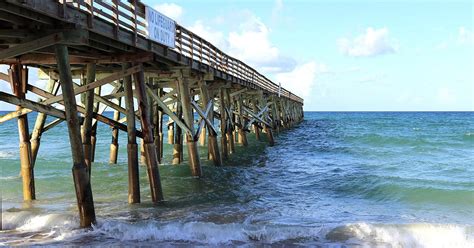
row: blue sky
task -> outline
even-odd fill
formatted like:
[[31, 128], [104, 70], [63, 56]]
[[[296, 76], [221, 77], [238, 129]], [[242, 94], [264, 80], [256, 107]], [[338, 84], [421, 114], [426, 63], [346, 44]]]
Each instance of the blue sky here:
[[[275, 82], [281, 82], [284, 87], [303, 97], [305, 101], [305, 110], [326, 111], [415, 111], [474, 110], [474, 88], [473, 59], [474, 55], [473, 14], [473, 3], [469, 1], [287, 1], [278, 0], [258, 1], [160, 1], [150, 0], [145, 2], [216, 45], [226, 52], [253, 66]], [[0, 109], [5, 109], [5, 104], [0, 102]]]

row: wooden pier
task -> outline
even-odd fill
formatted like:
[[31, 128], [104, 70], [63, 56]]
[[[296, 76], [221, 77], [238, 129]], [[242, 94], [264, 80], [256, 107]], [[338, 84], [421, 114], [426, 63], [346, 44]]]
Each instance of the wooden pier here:
[[[171, 45], [150, 37], [150, 25], [146, 15], [152, 11], [139, 1], [101, 0], [1, 0], [0, 5], [0, 64], [9, 65], [8, 74], [0, 73], [0, 83], [10, 84], [13, 94], [0, 91], [0, 100], [17, 106], [17, 110], [0, 117], [0, 123], [14, 119], [18, 121], [21, 168], [24, 201], [36, 200], [34, 177], [34, 165], [39, 152], [42, 135], [60, 123], [66, 121], [68, 129], [73, 161], [72, 171], [76, 193], [81, 227], [88, 227], [95, 222], [95, 212], [90, 180], [94, 162], [97, 124], [102, 123], [111, 126], [110, 164], [116, 164], [119, 144], [118, 135], [127, 135], [129, 203], [140, 203], [140, 193], [138, 172], [140, 158], [146, 165], [152, 202], [162, 201], [163, 197], [158, 164], [163, 163], [163, 132], [168, 131], [168, 142], [173, 145], [173, 165], [185, 161], [189, 164], [192, 175], [198, 178], [202, 176], [200, 159], [210, 159], [215, 166], [224, 166], [235, 151], [235, 145], [247, 146], [250, 141], [246, 134], [253, 131], [258, 140], [265, 134], [270, 145], [274, 144], [274, 133], [293, 126], [303, 119], [303, 99], [280, 87], [252, 68], [237, 59], [227, 55], [210, 43], [176, 23], [160, 16], [158, 28], [171, 29], [174, 37], [160, 37], [172, 41]], [[37, 87], [27, 81], [29, 68], [37, 68], [41, 75], [50, 79], [44, 88]], [[33, 111], [38, 112], [32, 133], [29, 133], [27, 114]], [[37, 94], [42, 100], [34, 101], [24, 98], [27, 92]], [[101, 94], [101, 87], [107, 85], [114, 88], [110, 94]], [[205, 158], [199, 158], [198, 149], [207, 149], [209, 155]], [[105, 109], [114, 110], [113, 119], [103, 115]], [[183, 147], [188, 151], [188, 158], [183, 158]], [[53, 121], [46, 123], [46, 116], [55, 117]], [[75, 101], [79, 94], [81, 101]]]

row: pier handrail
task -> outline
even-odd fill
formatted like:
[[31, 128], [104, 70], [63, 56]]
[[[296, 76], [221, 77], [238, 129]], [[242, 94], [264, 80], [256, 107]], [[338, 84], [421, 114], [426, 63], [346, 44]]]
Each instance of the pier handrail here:
[[[223, 52], [211, 43], [191, 31], [176, 23], [175, 51], [182, 55], [238, 78], [243, 80], [273, 94], [277, 94], [303, 104], [303, 99], [273, 82], [253, 68], [241, 61]], [[86, 12], [91, 20], [97, 17], [111, 23], [117, 27], [117, 32], [121, 29], [127, 30], [131, 32], [136, 36], [141, 36], [147, 38], [147, 26], [145, 18], [145, 6], [141, 1], [125, 0], [58, 0], [59, 2]], [[64, 12], [66, 8], [64, 4]]]

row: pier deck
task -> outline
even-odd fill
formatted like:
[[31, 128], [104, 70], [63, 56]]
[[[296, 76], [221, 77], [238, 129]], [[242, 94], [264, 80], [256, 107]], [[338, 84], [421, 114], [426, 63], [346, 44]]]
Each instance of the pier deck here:
[[[226, 54], [210, 43], [171, 20], [159, 14], [156, 28], [151, 25], [154, 11], [139, 1], [99, 0], [6, 0], [0, 2], [0, 64], [9, 64], [8, 74], [0, 73], [0, 83], [10, 84], [13, 94], [0, 91], [0, 100], [17, 106], [17, 110], [0, 117], [0, 123], [17, 118], [18, 123], [24, 200], [28, 201], [36, 199], [34, 183], [34, 165], [40, 147], [41, 135], [63, 121], [67, 121], [73, 164], [72, 170], [82, 228], [87, 227], [96, 221], [90, 181], [90, 169], [93, 165], [97, 122], [112, 126], [112, 140], [110, 150], [110, 164], [116, 163], [117, 159], [119, 131], [126, 131], [129, 175], [129, 203], [140, 203], [140, 194], [138, 173], [140, 156], [146, 166], [153, 202], [163, 201], [158, 164], [163, 160], [163, 129], [168, 128], [168, 140], [173, 146], [173, 165], [183, 162], [183, 146], [188, 149], [188, 162], [193, 176], [201, 178], [202, 174], [198, 149], [207, 149], [211, 160], [217, 166], [225, 165], [225, 160], [234, 153], [235, 143], [245, 146], [250, 142], [245, 135], [252, 131], [259, 140], [264, 133], [271, 146], [274, 142], [273, 133], [292, 126], [303, 119], [303, 99], [276, 84], [243, 62]], [[28, 82], [28, 68], [37, 68], [42, 76], [50, 80], [43, 89]], [[33, 111], [39, 112], [32, 132], [29, 133], [27, 114]], [[25, 98], [27, 91], [42, 97], [41, 101], [32, 101]], [[105, 86], [114, 88], [110, 94], [102, 94], [100, 89]], [[102, 114], [107, 108], [114, 111], [113, 119]], [[46, 123], [46, 116], [56, 117], [54, 121]], [[152, 27], [161, 32], [154, 38]], [[137, 138], [141, 138], [141, 145], [137, 145]], [[162, 121], [167, 116], [168, 124]], [[138, 120], [140, 128], [135, 127]]]

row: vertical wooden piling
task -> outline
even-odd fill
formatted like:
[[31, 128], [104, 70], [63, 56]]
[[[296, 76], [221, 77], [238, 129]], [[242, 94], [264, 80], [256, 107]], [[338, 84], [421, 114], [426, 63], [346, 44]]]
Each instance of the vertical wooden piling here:
[[[154, 128], [153, 129], [154, 137], [154, 141], [157, 152], [158, 160], [160, 164], [162, 161], [162, 149], [163, 144], [162, 129], [163, 113], [161, 109], [158, 105], [159, 104], [153, 104], [153, 124]], [[157, 97], [161, 97], [162, 93], [162, 89], [157, 89]]]
[[[256, 138], [256, 140], [260, 141], [261, 140], [260, 135], [260, 129], [259, 125], [255, 122], [254, 124], [253, 122], [253, 127]], [[258, 101], [254, 99], [252, 102], [252, 109], [254, 113], [258, 113], [257, 102]]]
[[[18, 116], [19, 149], [20, 151], [20, 172], [22, 177], [23, 193], [23, 199], [27, 201], [36, 200], [35, 189], [34, 172], [31, 160], [31, 146], [29, 134], [28, 121], [26, 113], [25, 115]], [[28, 70], [20, 64], [13, 64], [8, 71], [13, 93], [16, 96], [21, 99], [25, 99], [26, 89], [28, 82]], [[17, 111], [21, 111], [21, 107], [17, 107]]]
[[243, 107], [243, 101], [242, 96], [240, 96], [237, 101], [237, 110], [239, 114], [238, 118], [239, 122], [238, 131], [238, 142], [244, 146], [248, 146], [248, 143], [245, 130], [244, 131], [245, 123]]
[[182, 102], [183, 118], [185, 123], [192, 133], [186, 133], [186, 142], [188, 149], [188, 153], [191, 170], [192, 175], [196, 177], [201, 177], [202, 175], [200, 161], [197, 146], [197, 142], [193, 139], [194, 127], [194, 120], [192, 108], [191, 103], [190, 90], [188, 86], [188, 82], [187, 75], [183, 76], [181, 71], [181, 75], [178, 79], [178, 85], [180, 96], [180, 101]]
[[[235, 153], [235, 146], [234, 144], [235, 138], [233, 134], [234, 132], [234, 127], [232, 126], [231, 128], [227, 128], [227, 132], [228, 150], [229, 154], [231, 154]], [[232, 106], [232, 100], [230, 96], [229, 89], [225, 88], [227, 89], [224, 89], [226, 102], [226, 107], [229, 111], [229, 112], [226, 116], [228, 120], [232, 120], [233, 119]]]
[[168, 128], [168, 144], [174, 144], [174, 123], [171, 118], [170, 116], [169, 119], [167, 126]]
[[138, 106], [141, 119], [141, 124], [143, 136], [146, 161], [149, 180], [151, 192], [152, 200], [154, 202], [162, 201], [163, 197], [158, 166], [158, 159], [153, 139], [153, 135], [152, 130], [148, 108], [149, 108], [147, 95], [145, 89], [145, 81], [144, 74], [143, 70], [142, 70], [134, 74], [135, 82], [135, 87], [137, 95]]
[[85, 163], [85, 159], [82, 144], [76, 103], [69, 60], [68, 50], [65, 45], [60, 44], [55, 46], [55, 51], [60, 78], [65, 111], [69, 134], [73, 164], [72, 171], [73, 175], [80, 218], [80, 227], [90, 227], [95, 221], [95, 212], [91, 186], [88, 169]]
[[[208, 151], [209, 157], [213, 162], [215, 166], [221, 166], [222, 164], [221, 158], [218, 146], [217, 135], [218, 134], [214, 133], [209, 127], [208, 136]], [[214, 100], [210, 98], [209, 93], [209, 92], [206, 81], [202, 80], [201, 82], [200, 80], [200, 89], [203, 105], [203, 109], [207, 108], [206, 104], [210, 103], [211, 105], [211, 110], [208, 116], [209, 121], [213, 124], [214, 124]]]
[[[110, 148], [109, 164], [117, 164], [118, 153], [119, 145], [118, 139], [119, 137], [119, 130], [117, 127], [113, 127], [112, 130], [112, 138]], [[120, 118], [120, 113], [118, 110], [114, 110], [113, 120], [118, 121]], [[120, 107], [121, 103], [121, 98], [118, 98], [117, 101], [117, 103]]]
[[227, 123], [226, 114], [227, 116], [225, 109], [226, 109], [225, 98], [225, 89], [220, 87], [219, 92], [219, 101], [220, 121], [221, 142], [222, 153], [222, 157], [223, 159], [227, 159], [228, 157], [227, 140], [226, 136], [227, 132]]
[[[39, 149], [44, 126], [46, 121], [47, 115], [43, 113], [38, 113], [33, 130], [30, 141], [31, 145], [31, 164], [34, 170], [34, 167]], [[56, 80], [50, 77], [46, 86], [46, 91], [49, 93], [53, 93], [56, 84]]]
[[[85, 109], [86, 111], [82, 128], [82, 144], [84, 151], [85, 164], [88, 168], [89, 175], [91, 173], [92, 157], [92, 146], [91, 142], [92, 130], [92, 125], [94, 105], [94, 91], [95, 90], [91, 89], [85, 92]], [[88, 63], [87, 66], [87, 73], [85, 83], [86, 85], [91, 83], [95, 81], [96, 73], [96, 65], [93, 63]]]
[[[125, 95], [125, 105], [127, 112], [127, 132], [128, 142], [127, 146], [128, 160], [128, 202], [131, 204], [136, 203], [140, 203], [140, 192], [139, 175], [138, 152], [138, 148], [136, 140], [136, 126], [135, 119], [134, 102], [133, 93], [132, 80], [131, 76], [126, 76], [123, 80]], [[130, 68], [130, 64], [125, 64], [122, 69], [126, 69]]]
[[[95, 154], [97, 139], [97, 131], [98, 123], [96, 120], [95, 122], [92, 126], [91, 135], [91, 153], [90, 158], [91, 156], [91, 162], [94, 162], [95, 160]], [[99, 102], [95, 102], [97, 103], [94, 103], [94, 112], [98, 113], [100, 105]], [[95, 87], [94, 93], [98, 95], [102, 94], [101, 93], [101, 88], [100, 86], [96, 88]]]
[[[181, 127], [174, 122], [173, 121], [173, 126], [174, 126], [172, 130], [175, 130], [171, 133], [173, 133], [173, 156], [172, 163], [173, 165], [177, 165], [181, 163], [183, 159], [183, 142], [182, 131]], [[182, 117], [182, 110], [181, 103], [178, 101], [176, 105], [176, 113], [177, 117], [181, 119]]]

